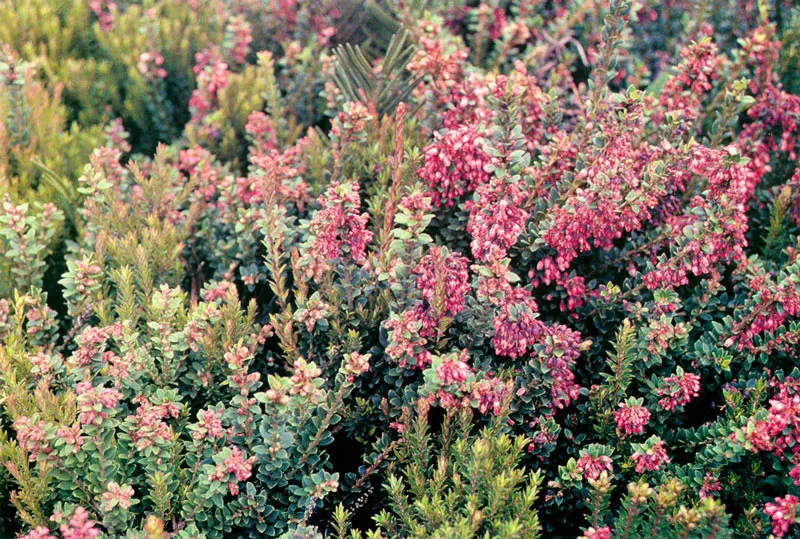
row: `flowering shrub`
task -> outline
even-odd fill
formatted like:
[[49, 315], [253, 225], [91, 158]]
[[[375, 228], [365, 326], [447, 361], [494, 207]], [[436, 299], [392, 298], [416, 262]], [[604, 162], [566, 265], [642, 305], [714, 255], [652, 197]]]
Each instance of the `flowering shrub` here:
[[203, 2], [184, 0], [62, 2], [0, 2], [0, 535], [35, 538], [360, 537], [788, 537], [800, 534], [800, 166], [800, 10], [789, 1], [666, 2], [617, 0], [533, 2], [335, 2], [323, 10], [309, 0]]

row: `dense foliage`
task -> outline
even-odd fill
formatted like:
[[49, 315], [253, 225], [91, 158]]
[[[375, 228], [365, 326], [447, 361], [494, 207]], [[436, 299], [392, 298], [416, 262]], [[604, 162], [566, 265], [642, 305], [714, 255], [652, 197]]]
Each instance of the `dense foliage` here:
[[789, 0], [402, 1], [308, 0], [0, 0], [0, 535], [40, 539], [251, 537], [317, 538], [782, 537], [800, 533], [800, 12]]

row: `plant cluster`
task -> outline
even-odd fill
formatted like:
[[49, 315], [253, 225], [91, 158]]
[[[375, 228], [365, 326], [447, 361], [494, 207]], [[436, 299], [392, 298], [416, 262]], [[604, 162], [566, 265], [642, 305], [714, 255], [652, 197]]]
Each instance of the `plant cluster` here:
[[366, 539], [390, 537], [486, 538], [785, 537], [800, 534], [800, 12], [789, 0], [595, 0], [513, 1], [191, 0], [0, 0], [0, 534], [28, 539], [260, 537]]

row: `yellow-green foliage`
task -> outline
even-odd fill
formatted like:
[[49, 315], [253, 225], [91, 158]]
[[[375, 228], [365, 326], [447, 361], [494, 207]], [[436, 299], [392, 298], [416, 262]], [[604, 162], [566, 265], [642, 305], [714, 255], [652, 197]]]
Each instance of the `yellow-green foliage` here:
[[[469, 411], [447, 415], [440, 436], [441, 446], [437, 447], [433, 442], [427, 419], [428, 404], [421, 400], [418, 404], [416, 421], [406, 418], [404, 436], [396, 451], [397, 461], [391, 465], [386, 489], [390, 499], [390, 510], [382, 510], [375, 519], [379, 528], [388, 533], [387, 537], [444, 538], [457, 537], [470, 538], [487, 537], [511, 539], [533, 539], [540, 537], [541, 529], [535, 504], [542, 478], [538, 472], [529, 473], [519, 464], [529, 440], [521, 436], [510, 436], [500, 431], [501, 420], [476, 435], [471, 434], [471, 419]], [[393, 472], [398, 469], [402, 470], [398, 476]]]
[[198, 133], [193, 125], [187, 125], [186, 133], [190, 146], [198, 143], [210, 149], [215, 155], [238, 165], [242, 163], [247, 151], [247, 142], [244, 136], [248, 117], [252, 111], [264, 108], [264, 93], [267, 89], [267, 66], [248, 66], [240, 73], [230, 73], [227, 86], [220, 91], [217, 97], [219, 102], [218, 108], [205, 120], [219, 127], [219, 134], [216, 138]]
[[[186, 104], [194, 86], [193, 66], [195, 54], [212, 44], [223, 42], [225, 28], [212, 5], [203, 3], [195, 12], [187, 3], [152, 0], [129, 6], [115, 15], [113, 31], [103, 31], [85, 1], [81, 0], [7, 0], [0, 3], [0, 42], [7, 44], [24, 59], [41, 65], [41, 76], [52, 95], [58, 94], [69, 107], [69, 120], [78, 120], [81, 126], [104, 124], [116, 117], [122, 117], [127, 128], [142, 139], [141, 147], [152, 151], [157, 143], [179, 135], [188, 116]], [[166, 78], [141, 73], [138, 68], [140, 56], [153, 50], [163, 55]]]
[[[188, 118], [186, 105], [195, 83], [192, 71], [196, 54], [212, 43], [220, 43], [224, 36], [224, 26], [217, 21], [211, 7], [202, 7], [193, 12], [187, 3], [163, 2], [144, 2], [144, 6], [132, 5], [115, 19], [115, 29], [111, 32], [103, 32], [97, 24], [93, 29], [97, 45], [105, 54], [117, 80], [111, 82], [111, 103], [132, 131], [138, 130], [142, 135], [156, 136], [158, 141], [164, 141], [179, 134]], [[140, 55], [153, 49], [164, 56], [163, 68], [169, 73], [166, 79], [144, 76], [138, 69]], [[78, 107], [88, 114], [94, 107], [88, 97]], [[68, 86], [79, 100], [86, 93], [81, 91], [79, 79], [76, 87]], [[98, 78], [97, 82], [105, 89], [108, 79]], [[155, 140], [148, 140], [146, 146], [154, 146]], [[73, 80], [64, 73], [61, 80]]]
[[0, 42], [10, 46], [28, 59], [41, 59], [56, 64], [62, 62], [69, 57], [80, 57], [89, 52], [91, 33], [86, 31], [91, 27], [92, 12], [89, 8], [89, 2], [82, 0], [3, 0], [0, 4]]
[[175, 222], [171, 220], [178, 205], [185, 201], [191, 185], [183, 184], [166, 162], [165, 154], [159, 151], [149, 175], [144, 174], [135, 164], [129, 172], [142, 197], [135, 202], [128, 201], [103, 174], [88, 165], [81, 181], [84, 186], [81, 191], [92, 196], [92, 200], [87, 202], [84, 212], [90, 222], [87, 229], [87, 241], [83, 246], [86, 251], [94, 250], [98, 260], [108, 260], [111, 270], [127, 266], [135, 270], [137, 277], [141, 276], [143, 281], [150, 281], [150, 288], [165, 284], [176, 287], [182, 279], [182, 265], [179, 258], [183, 247], [182, 243], [191, 224], [191, 219]]
[[88, 159], [89, 154], [102, 140], [103, 130], [101, 125], [82, 129], [75, 123], [67, 124], [67, 108], [61, 103], [62, 86], [58, 83], [50, 90], [41, 82], [36, 79], [34, 66], [21, 65], [17, 80], [12, 83], [0, 81], [0, 159], [0, 195], [8, 194], [15, 200], [25, 201], [31, 199], [33, 194], [40, 201], [55, 201], [55, 193], [52, 187], [41, 181], [48, 168], [57, 176], [75, 177]]

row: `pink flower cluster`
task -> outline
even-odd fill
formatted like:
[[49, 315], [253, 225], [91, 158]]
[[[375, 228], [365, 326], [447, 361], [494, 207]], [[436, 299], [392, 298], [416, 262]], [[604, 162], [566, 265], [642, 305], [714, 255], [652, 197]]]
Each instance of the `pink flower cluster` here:
[[28, 228], [26, 218], [27, 210], [27, 206], [22, 205], [18, 206], [13, 204], [7, 196], [3, 202], [3, 209], [5, 221], [4, 223], [9, 229], [22, 237], [22, 235]]
[[305, 306], [297, 310], [295, 314], [295, 319], [306, 326], [307, 332], [313, 332], [316, 326], [317, 322], [330, 316], [333, 311], [330, 305], [321, 300], [317, 294], [313, 294], [306, 303]]
[[433, 207], [431, 197], [426, 193], [418, 189], [416, 189], [409, 194], [404, 196], [400, 201], [398, 208], [398, 214], [403, 216], [403, 221], [409, 232], [415, 237], [427, 226], [427, 221], [432, 217], [431, 212]]
[[89, 3], [90, 8], [97, 18], [99, 26], [103, 32], [108, 32], [114, 28], [114, 19], [118, 9], [116, 3], [111, 0], [90, 0]]
[[252, 357], [251, 351], [246, 346], [242, 346], [237, 349], [225, 353], [223, 357], [230, 371], [230, 380], [233, 386], [239, 390], [240, 395], [244, 396], [248, 395], [253, 388], [257, 386], [261, 378], [261, 374], [258, 372], [249, 373], [247, 364]]
[[667, 352], [671, 344], [678, 340], [687, 336], [688, 332], [685, 323], [674, 323], [671, 317], [663, 314], [660, 318], [651, 318], [647, 337], [648, 342], [647, 349], [651, 354], [659, 354]]
[[26, 534], [17, 536], [17, 539], [57, 539], [55, 536], [50, 534], [50, 530], [44, 526], [37, 526]]
[[251, 138], [253, 145], [250, 151], [256, 150], [260, 152], [268, 152], [275, 148], [275, 133], [273, 123], [271, 118], [261, 111], [254, 111], [249, 115], [245, 130]]
[[165, 61], [163, 56], [159, 51], [154, 50], [143, 52], [139, 57], [137, 67], [138, 72], [145, 76], [150, 76], [163, 79], [168, 75], [167, 71], [162, 67]]
[[462, 350], [456, 357], [449, 356], [442, 361], [436, 369], [436, 373], [438, 377], [444, 385], [457, 384], [461, 384], [473, 373], [472, 369], [466, 361], [468, 358], [468, 354], [466, 350]]
[[787, 184], [791, 190], [791, 197], [792, 203], [789, 210], [789, 214], [796, 225], [800, 226], [800, 168], [799, 166]]
[[583, 535], [578, 539], [611, 539], [611, 529], [607, 526], [598, 528], [590, 527], [584, 531]]
[[45, 431], [46, 423], [42, 420], [37, 421], [26, 416], [21, 416], [14, 421], [14, 428], [16, 432], [16, 438], [19, 446], [27, 451], [29, 456], [29, 461], [36, 461], [40, 454], [48, 454], [52, 452], [46, 441], [46, 435]]
[[[368, 120], [373, 117], [370, 111], [362, 102], [349, 102], [344, 105], [344, 110], [337, 115], [332, 125], [330, 135], [333, 140], [337, 140], [339, 148], [337, 152], [342, 150], [345, 145], [352, 144], [362, 140], [365, 134]], [[334, 158], [338, 163], [341, 157], [340, 153], [335, 153]]]
[[212, 440], [222, 438], [224, 434], [221, 418], [215, 410], [202, 410], [198, 412], [198, 422], [192, 435], [193, 439], [198, 441], [208, 439]]
[[473, 406], [482, 414], [490, 413], [497, 415], [501, 413], [503, 405], [513, 389], [513, 382], [501, 380], [491, 373], [476, 373], [469, 364], [469, 353], [465, 349], [458, 352], [453, 352], [440, 357], [435, 363], [436, 389], [427, 396], [430, 404], [437, 404], [446, 409], [456, 409]]
[[[403, 367], [409, 363], [414, 367], [422, 368], [430, 363], [432, 356], [425, 348], [428, 339], [437, 339], [446, 329], [449, 321], [448, 317], [454, 317], [463, 310], [470, 287], [469, 282], [468, 260], [458, 253], [451, 253], [439, 246], [431, 247], [428, 252], [412, 270], [412, 274], [416, 276], [416, 285], [424, 300], [399, 315], [393, 315], [384, 325], [390, 333], [390, 342], [386, 352]], [[404, 198], [400, 208], [403, 216], [409, 218], [403, 221], [409, 230], [421, 231], [427, 223], [427, 216], [423, 212], [430, 208], [428, 198], [416, 196]], [[403, 207], [403, 203], [418, 207]]]
[[660, 397], [659, 404], [665, 410], [672, 411], [679, 406], [683, 406], [690, 402], [692, 398], [698, 396], [700, 387], [700, 376], [679, 370], [676, 374], [663, 379], [662, 386], [656, 390], [656, 394]]
[[117, 482], [113, 481], [108, 483], [106, 491], [102, 495], [102, 507], [104, 511], [111, 511], [113, 508], [118, 507], [124, 510], [132, 506], [132, 499], [134, 495], [134, 491], [131, 485], [124, 485], [120, 486]]
[[771, 451], [780, 457], [789, 452], [793, 455], [799, 453], [797, 446], [800, 441], [800, 391], [800, 382], [791, 378], [787, 378], [781, 382], [773, 381], [772, 385], [777, 387], [777, 391], [769, 402], [770, 406], [766, 419], [756, 420], [750, 420], [745, 431], [745, 437], [751, 448], [755, 451]]
[[223, 357], [226, 363], [231, 370], [238, 370], [244, 368], [248, 359], [249, 359], [251, 355], [250, 350], [246, 347], [242, 346], [232, 351], [226, 352]]
[[595, 248], [610, 249], [615, 241], [627, 233], [640, 230], [645, 222], [652, 218], [652, 212], [667, 194], [680, 188], [679, 175], [668, 170], [660, 174], [653, 173], [651, 164], [660, 161], [668, 162], [668, 157], [676, 152], [669, 145], [657, 147], [634, 143], [634, 137], [641, 128], [641, 105], [631, 104], [627, 123], [604, 125], [605, 146], [602, 153], [576, 174], [571, 190], [565, 194], [565, 201], [550, 210], [548, 227], [541, 237], [558, 253], [551, 262], [542, 261], [537, 269], [546, 270], [542, 280], [547, 284], [559, 277], [579, 254]]
[[458, 253], [449, 253], [440, 247], [436, 246], [431, 248], [412, 271], [412, 274], [417, 275], [416, 286], [421, 291], [423, 299], [431, 306], [428, 311], [433, 310], [436, 314], [454, 316], [461, 312], [465, 304], [466, 294], [470, 291], [469, 276], [469, 260]]
[[584, 346], [582, 342], [580, 333], [560, 324], [555, 324], [551, 326], [543, 326], [543, 334], [540, 341], [536, 345], [536, 349], [533, 358], [537, 360], [543, 365], [551, 380], [551, 398], [550, 407], [560, 409], [564, 408], [579, 396], [580, 388], [575, 382], [573, 368]]
[[619, 405], [619, 409], [614, 412], [614, 417], [618, 430], [629, 435], [642, 433], [651, 416], [650, 411], [645, 407], [634, 403], [622, 402]]
[[452, 130], [464, 125], [476, 125], [481, 122], [491, 120], [493, 113], [486, 106], [486, 97], [491, 91], [485, 77], [473, 72], [466, 75], [463, 79], [456, 82], [441, 95], [437, 96], [437, 101], [447, 106], [442, 122], [443, 127]]
[[508, 249], [514, 245], [523, 231], [529, 213], [522, 208], [526, 194], [517, 184], [498, 178], [492, 178], [489, 182], [478, 186], [476, 192], [477, 200], [471, 207], [467, 230], [472, 237], [471, 246], [472, 253], [476, 260], [487, 262], [497, 261], [506, 257]]
[[319, 199], [322, 208], [314, 215], [309, 226], [311, 237], [309, 251], [305, 256], [306, 261], [311, 267], [313, 278], [318, 278], [327, 266], [326, 261], [347, 256], [356, 263], [363, 265], [366, 261], [366, 249], [374, 234], [365, 227], [369, 218], [368, 214], [359, 212], [361, 203], [358, 184], [351, 182], [341, 184], [334, 181]]
[[545, 325], [536, 318], [538, 308], [530, 293], [521, 288], [516, 288], [503, 296], [499, 311], [494, 318], [493, 324], [495, 332], [492, 340], [495, 351], [498, 355], [517, 358], [525, 354], [530, 346], [537, 342], [544, 331]]
[[[520, 290], [513, 287], [510, 280], [519, 280], [514, 273], [510, 271], [509, 266], [510, 260], [504, 259], [485, 266], [476, 266], [478, 281], [476, 291], [476, 297], [481, 301], [493, 306], [497, 307], [506, 303], [506, 298], [513, 296], [522, 299], [530, 295], [524, 289]], [[530, 307], [535, 310], [537, 308], [535, 302]]]
[[78, 395], [79, 420], [81, 424], [90, 425], [100, 425], [109, 415], [109, 410], [113, 410], [123, 396], [120, 392], [115, 389], [100, 386], [94, 387], [90, 381], [84, 381], [77, 384], [75, 391]]
[[[95, 523], [89, 518], [89, 514], [84, 508], [79, 506], [75, 510], [68, 523], [60, 525], [61, 539], [94, 539], [101, 535], [101, 531], [95, 527]], [[43, 526], [37, 526], [27, 534], [18, 536], [18, 539], [57, 539], [56, 536], [52, 535], [47, 527]], [[51, 520], [55, 521], [61, 519], [60, 513], [52, 515]]]
[[504, 401], [508, 396], [512, 389], [511, 384], [494, 377], [487, 375], [484, 379], [477, 382], [472, 386], [471, 397], [476, 403], [475, 405], [481, 414], [486, 414], [491, 411], [495, 416], [501, 413]]
[[160, 404], [153, 404], [146, 397], [139, 396], [133, 400], [140, 405], [135, 414], [129, 417], [131, 439], [134, 443], [137, 450], [141, 451], [149, 447], [172, 440], [173, 432], [170, 426], [164, 420], [170, 418], [177, 418], [180, 414], [180, 409], [176, 404], [169, 402], [164, 402]]
[[726, 161], [730, 154], [724, 150], [714, 150], [699, 146], [694, 149], [689, 165], [692, 174], [707, 179], [708, 196], [696, 196], [691, 200], [689, 209], [685, 215], [671, 217], [668, 221], [672, 228], [672, 238], [678, 238], [670, 257], [658, 262], [655, 270], [644, 275], [644, 283], [649, 289], [670, 288], [688, 284], [689, 273], [699, 276], [710, 274], [713, 279], [719, 280], [718, 262], [740, 260], [747, 242], [744, 234], [747, 230], [746, 201], [754, 179], [746, 167]]
[[467, 192], [473, 191], [479, 186], [488, 182], [491, 176], [487, 169], [493, 160], [482, 148], [482, 139], [476, 127], [466, 125], [442, 134], [435, 133], [435, 142], [424, 149], [425, 156], [423, 165], [417, 173], [430, 187], [434, 204], [450, 207]]
[[[755, 352], [759, 350], [753, 343], [753, 339], [758, 335], [767, 332], [772, 333], [790, 317], [797, 317], [800, 313], [800, 288], [790, 277], [776, 284], [767, 275], [759, 274], [750, 279], [749, 287], [757, 301], [748, 314], [734, 324], [733, 331], [738, 351], [746, 348]], [[770, 352], [782, 346], [792, 347], [791, 334], [776, 337], [768, 342], [766, 352]]]
[[423, 326], [420, 316], [419, 309], [412, 309], [400, 315], [392, 315], [390, 319], [384, 323], [384, 327], [389, 331], [389, 343], [386, 348], [386, 353], [401, 366], [409, 365], [421, 369], [430, 364], [432, 359], [431, 353], [425, 347], [428, 341], [423, 335]]
[[613, 462], [610, 456], [602, 456], [594, 457], [585, 453], [584, 452], [576, 462], [575, 469], [578, 472], [582, 473], [585, 478], [593, 480], [598, 479], [603, 471], [612, 472], [613, 470]]
[[102, 275], [102, 268], [96, 264], [90, 263], [84, 260], [76, 261], [77, 270], [75, 275], [77, 292], [82, 293], [97, 286]]
[[42, 352], [40, 352], [27, 358], [35, 370], [32, 371], [41, 376], [45, 376], [49, 373], [51, 369], [50, 362], [50, 357]]
[[73, 304], [78, 306], [73, 311], [79, 312], [84, 305], [91, 301], [92, 294], [98, 289], [103, 277], [103, 272], [101, 267], [93, 262], [91, 258], [75, 260], [70, 267], [70, 273], [66, 277], [67, 286], [75, 291], [72, 297]]
[[232, 60], [238, 64], [244, 64], [250, 49], [249, 48], [253, 40], [252, 33], [250, 25], [243, 16], [235, 16], [230, 19], [226, 28], [226, 41], [230, 43], [230, 49], [229, 53]]
[[[233, 446], [230, 450], [230, 456], [226, 457], [223, 463], [217, 464], [209, 476], [209, 481], [227, 481], [229, 493], [232, 495], [238, 495], [239, 491], [238, 482], [247, 480], [251, 475], [252, 471], [252, 467], [256, 460], [255, 455], [245, 459], [243, 452], [239, 447]], [[233, 474], [233, 480], [229, 477]]]
[[106, 126], [105, 130], [107, 137], [106, 147], [117, 150], [122, 155], [131, 151], [131, 146], [128, 140], [130, 134], [126, 131], [121, 118], [117, 118]]
[[[227, 64], [220, 53], [216, 48], [210, 48], [196, 54], [194, 72], [197, 82], [197, 88], [193, 91], [189, 103], [189, 107], [192, 112], [192, 123], [202, 126], [204, 118], [212, 110], [215, 105], [218, 93], [227, 86], [229, 73]], [[204, 125], [201, 132], [212, 135], [215, 133], [214, 129]]]
[[700, 498], [703, 499], [712, 496], [714, 492], [720, 492], [722, 488], [721, 484], [718, 478], [710, 472], [707, 472], [704, 477], [702, 486], [699, 492]]
[[226, 299], [227, 294], [231, 291], [237, 292], [235, 284], [229, 281], [219, 281], [217, 282], [213, 281], [206, 284], [201, 292], [202, 299], [207, 302], [215, 302]]
[[[281, 153], [271, 147], [275, 142], [266, 134], [266, 138], [262, 138], [251, 147], [249, 158], [252, 165], [248, 176], [237, 180], [237, 197], [247, 206], [264, 200], [265, 193], [274, 187], [275, 192], [282, 198], [293, 202], [301, 212], [310, 198], [308, 193], [309, 187], [302, 176], [303, 166], [301, 154], [304, 150], [307, 139], [302, 139]], [[258, 145], [263, 146], [263, 150], [257, 149]]]
[[33, 301], [26, 310], [25, 317], [27, 322], [26, 333], [29, 338], [35, 338], [39, 333], [44, 334], [54, 330], [57, 323], [55, 319], [55, 311], [51, 309], [48, 305], [43, 305]]
[[525, 289], [512, 287], [508, 280], [512, 274], [508, 271], [508, 267], [498, 261], [483, 270], [489, 270], [492, 276], [484, 276], [479, 283], [477, 292], [478, 298], [499, 307], [493, 319], [494, 335], [492, 341], [496, 355], [518, 358], [526, 354], [530, 348], [534, 348], [532, 359], [540, 363], [551, 380], [551, 407], [556, 408], [563, 408], [579, 395], [579, 386], [575, 384], [572, 370], [583, 346], [580, 334], [561, 324], [547, 326], [537, 318], [537, 306], [530, 293]]
[[789, 478], [793, 479], [793, 483], [798, 486], [800, 486], [800, 463], [795, 462], [792, 469], [789, 473]]
[[[102, 177], [115, 186], [119, 186], [122, 183], [128, 172], [122, 164], [122, 154], [121, 150], [111, 147], [98, 147], [92, 153], [89, 159], [93, 169], [100, 174], [98, 177]], [[84, 208], [84, 212], [88, 211], [88, 208]]]
[[104, 348], [107, 342], [112, 338], [119, 338], [122, 334], [123, 328], [121, 324], [115, 324], [105, 327], [95, 327], [91, 326], [86, 328], [77, 339], [79, 346], [68, 359], [68, 363], [81, 367], [89, 365]]
[[344, 369], [347, 374], [348, 381], [352, 382], [355, 378], [355, 377], [368, 371], [370, 367], [369, 361], [371, 356], [368, 354], [362, 354], [358, 352], [352, 352], [345, 355], [345, 365]]
[[680, 119], [688, 124], [696, 119], [700, 112], [701, 99], [711, 90], [721, 58], [717, 56], [717, 46], [707, 38], [698, 42], [693, 42], [679, 52], [682, 60], [677, 69], [677, 73], [666, 82], [659, 96], [659, 105], [671, 113], [677, 114]]
[[301, 358], [294, 362], [294, 369], [293, 374], [290, 379], [292, 386], [290, 390], [290, 394], [302, 397], [311, 397], [314, 401], [321, 395], [321, 391], [315, 383], [322, 373], [315, 363], [306, 361]]
[[445, 52], [445, 46], [442, 41], [428, 36], [435, 36], [440, 33], [440, 29], [428, 21], [426, 29], [426, 35], [420, 37], [419, 42], [420, 46], [408, 66], [409, 71], [422, 73], [431, 75], [434, 81], [448, 83], [458, 79], [464, 68], [464, 62], [470, 53], [466, 50], [460, 49], [450, 52]]
[[56, 431], [56, 436], [64, 441], [65, 445], [71, 448], [73, 453], [77, 453], [80, 449], [84, 441], [81, 431], [80, 424], [76, 423], [69, 427], [59, 427]]
[[10, 307], [9, 303], [7, 299], [3, 298], [4, 299], [0, 299], [0, 338], [4, 338], [11, 328], [11, 326], [9, 323]]
[[60, 526], [60, 529], [63, 539], [94, 539], [99, 536], [101, 532], [95, 527], [95, 523], [90, 519], [87, 511], [82, 507], [77, 507], [74, 512], [69, 522]]
[[654, 471], [659, 469], [662, 465], [671, 462], [666, 452], [664, 441], [654, 437], [646, 442], [641, 451], [637, 450], [630, 456], [635, 465], [635, 471], [638, 473], [643, 473], [646, 471]]
[[788, 533], [790, 526], [796, 522], [797, 518], [797, 507], [800, 501], [797, 496], [791, 495], [785, 495], [787, 496], [775, 498], [775, 501], [766, 503], [764, 511], [767, 516], [771, 519], [772, 533], [777, 537], [782, 537]]
[[215, 166], [214, 156], [209, 152], [198, 145], [186, 150], [182, 150], [179, 155], [179, 169], [186, 173], [195, 184], [195, 192], [203, 196], [204, 200], [208, 202], [216, 195], [220, 180], [220, 175]]
[[757, 95], [755, 104], [748, 111], [748, 116], [754, 122], [741, 131], [740, 138], [742, 142], [753, 141], [753, 147], [748, 154], [765, 163], [758, 165], [755, 170], [770, 171], [769, 162], [770, 156], [778, 152], [785, 152], [790, 160], [796, 160], [800, 135], [800, 97], [784, 92], [770, 81], [762, 91]]

